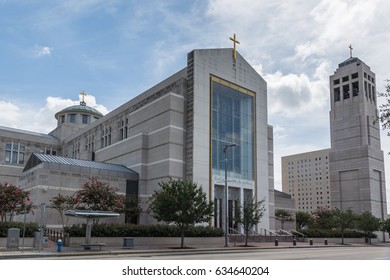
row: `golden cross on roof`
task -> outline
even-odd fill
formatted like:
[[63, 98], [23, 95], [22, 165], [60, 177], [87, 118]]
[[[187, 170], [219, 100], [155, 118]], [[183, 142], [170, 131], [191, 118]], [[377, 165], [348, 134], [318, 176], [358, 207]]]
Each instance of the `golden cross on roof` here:
[[235, 32], [233, 38], [231, 37], [228, 38], [233, 41], [233, 57], [235, 63], [236, 60], [236, 44], [240, 44], [240, 42], [236, 39], [236, 35]]
[[85, 96], [88, 94], [83, 91], [79, 94], [82, 96], [82, 101], [79, 103], [82, 105], [86, 105], [85, 100]]
[[350, 56], [352, 59], [352, 52], [353, 48], [351, 44], [348, 46], [350, 50]]

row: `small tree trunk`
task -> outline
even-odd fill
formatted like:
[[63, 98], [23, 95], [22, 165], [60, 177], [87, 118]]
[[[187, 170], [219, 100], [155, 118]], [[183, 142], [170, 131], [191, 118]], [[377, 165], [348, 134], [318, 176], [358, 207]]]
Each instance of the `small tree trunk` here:
[[246, 230], [245, 233], [245, 246], [247, 247], [248, 246], [248, 242], [249, 230]]
[[184, 230], [182, 230], [181, 235], [181, 237], [180, 248], [184, 248]]
[[183, 227], [181, 231], [181, 248], [184, 248], [184, 238], [185, 228]]

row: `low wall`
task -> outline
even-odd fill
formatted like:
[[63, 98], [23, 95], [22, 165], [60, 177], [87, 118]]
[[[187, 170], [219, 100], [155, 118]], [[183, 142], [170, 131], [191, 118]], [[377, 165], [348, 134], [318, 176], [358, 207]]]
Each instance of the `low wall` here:
[[[342, 238], [312, 238], [308, 237], [309, 238], [306, 238], [308, 243], [311, 240], [313, 240], [313, 244], [324, 244], [325, 240], [326, 239], [328, 242], [328, 244], [341, 244], [342, 242]], [[361, 238], [344, 238], [344, 244], [365, 244], [365, 238], [363, 237]], [[380, 242], [377, 238], [376, 238], [372, 238], [371, 240], [371, 244], [381, 243]]]
[[[144, 246], [175, 245], [180, 246], [181, 241], [180, 237], [91, 237], [91, 243], [106, 243], [107, 246], [123, 246], [123, 238], [133, 238], [134, 242], [134, 246]], [[185, 237], [184, 242], [186, 246], [212, 245], [224, 245], [224, 237]], [[70, 246], [78, 246], [85, 243], [85, 237], [69, 237]]]
[[[33, 247], [34, 243], [34, 238], [28, 237], [27, 239], [27, 236], [24, 240], [24, 247]], [[1, 247], [5, 248], [7, 245], [7, 238], [0, 238], [0, 249]], [[21, 248], [23, 244], [23, 240], [22, 236], [19, 240], [19, 247]]]

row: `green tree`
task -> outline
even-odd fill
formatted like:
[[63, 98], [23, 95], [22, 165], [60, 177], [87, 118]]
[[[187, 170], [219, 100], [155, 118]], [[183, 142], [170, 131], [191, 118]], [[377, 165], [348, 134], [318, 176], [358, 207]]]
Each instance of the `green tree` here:
[[381, 226], [381, 230], [385, 232], [388, 232], [390, 235], [390, 218], [388, 218], [382, 222]]
[[259, 223], [264, 214], [266, 209], [265, 210], [264, 200], [258, 201], [257, 201], [255, 197], [250, 200], [245, 202], [243, 207], [241, 206], [240, 206], [235, 218], [236, 222], [241, 225], [244, 231], [245, 237], [245, 246], [248, 246], [248, 239], [250, 231]]
[[344, 233], [346, 229], [349, 229], [354, 228], [355, 223], [357, 218], [355, 214], [353, 213], [351, 209], [345, 210], [344, 211], [337, 208], [336, 208], [332, 210], [333, 216], [333, 225], [338, 228], [341, 232], [342, 238], [342, 244], [344, 244]]
[[297, 229], [302, 229], [306, 227], [309, 227], [310, 225], [313, 221], [312, 215], [306, 212], [301, 211], [297, 211], [296, 214], [295, 221], [296, 219], [296, 225]]
[[293, 221], [293, 215], [291, 211], [284, 209], [276, 209], [275, 212], [275, 219], [280, 221], [281, 223], [281, 229], [284, 230], [284, 223], [289, 221]]
[[29, 197], [30, 193], [21, 189], [12, 184], [4, 183], [0, 183], [0, 217], [2, 222], [6, 222], [8, 217], [10, 222], [14, 216], [22, 214], [31, 212], [33, 210], [33, 206], [31, 201]]
[[65, 227], [64, 215], [64, 211], [68, 210], [73, 209], [75, 205], [77, 202], [73, 196], [63, 196], [63, 195], [59, 193], [57, 196], [53, 197], [50, 201], [50, 207], [54, 209], [59, 213], [63, 227]]
[[179, 228], [181, 235], [181, 248], [184, 248], [184, 239], [185, 233], [189, 227], [198, 223], [208, 222], [213, 213], [213, 205], [210, 201], [209, 203], [206, 195], [201, 186], [197, 186], [197, 184], [190, 181], [175, 180], [171, 179], [167, 182], [159, 182], [160, 189], [155, 190], [150, 200], [150, 203], [148, 211], [156, 220], [174, 224]]
[[378, 218], [374, 216], [368, 211], [364, 211], [359, 215], [357, 217], [357, 229], [364, 231], [365, 235], [368, 239], [370, 244], [371, 244], [371, 237], [372, 233], [379, 230], [381, 226], [381, 220]]
[[109, 185], [94, 178], [90, 178], [83, 186], [83, 188], [75, 193], [74, 195], [76, 202], [75, 206], [79, 209], [93, 210], [102, 211], [110, 211], [122, 213], [125, 211], [125, 202], [126, 196], [118, 193], [118, 189], [110, 187]]
[[139, 206], [140, 202], [138, 198], [134, 195], [127, 195], [125, 201], [125, 207], [126, 205], [125, 211], [126, 223], [134, 223], [134, 225], [137, 221], [137, 219], [142, 212], [142, 208]]
[[[386, 98], [386, 102], [383, 104], [379, 105], [379, 114], [377, 118], [382, 124], [382, 128], [385, 129], [389, 129], [390, 127], [390, 80], [386, 80], [387, 84], [385, 86], [385, 92], [379, 92], [378, 95], [379, 97]], [[390, 136], [390, 133], [387, 134]]]
[[313, 227], [319, 229], [332, 229], [333, 227], [333, 213], [330, 209], [326, 208], [319, 208], [312, 213], [313, 215], [314, 220]]

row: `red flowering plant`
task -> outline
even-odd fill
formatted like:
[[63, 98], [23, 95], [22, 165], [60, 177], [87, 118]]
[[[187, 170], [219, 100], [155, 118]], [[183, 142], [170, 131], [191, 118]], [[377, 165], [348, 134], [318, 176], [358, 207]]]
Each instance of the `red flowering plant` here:
[[1, 222], [7, 222], [7, 216], [10, 222], [14, 216], [26, 213], [32, 212], [33, 208], [33, 205], [29, 197], [30, 193], [21, 189], [12, 184], [4, 183], [0, 183], [0, 216]]
[[74, 196], [76, 200], [76, 205], [77, 209], [81, 209], [101, 211], [110, 211], [122, 213], [125, 209], [125, 202], [126, 196], [118, 193], [118, 189], [110, 187], [109, 185], [94, 178], [90, 178], [83, 186], [83, 188], [75, 193]]
[[77, 203], [74, 197], [72, 196], [65, 196], [59, 193], [57, 196], [53, 197], [50, 201], [50, 206], [58, 212], [60, 216], [63, 227], [65, 227], [64, 211], [73, 209], [76, 203]]

